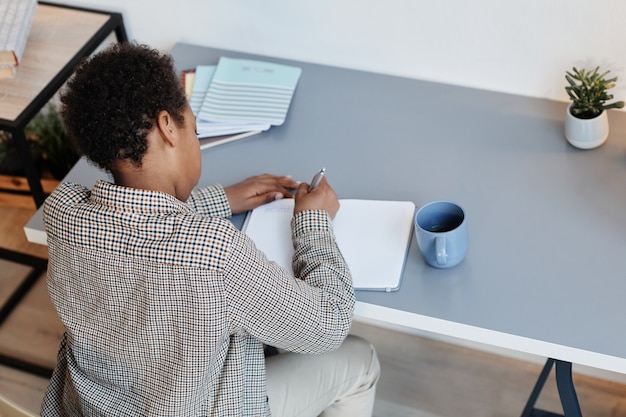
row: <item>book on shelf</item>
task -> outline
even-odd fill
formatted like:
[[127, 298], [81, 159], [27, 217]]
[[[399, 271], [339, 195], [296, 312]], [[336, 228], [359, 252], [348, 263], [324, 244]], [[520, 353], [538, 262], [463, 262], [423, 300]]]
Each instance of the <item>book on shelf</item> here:
[[260, 61], [237, 59], [221, 57], [216, 65], [200, 65], [182, 74], [193, 73], [193, 86], [188, 86], [185, 74], [183, 83], [189, 94], [189, 104], [197, 119], [198, 135], [205, 148], [250, 136], [267, 130], [273, 125], [281, 125], [284, 121], [301, 72], [301, 68]]
[[9, 78], [15, 75], [17, 68], [21, 62], [34, 17], [35, 12], [37, 5], [37, 0], [0, 0], [0, 9], [2, 12], [0, 15], [0, 78]]
[[[415, 204], [409, 201], [397, 201], [341, 199], [340, 208], [333, 221], [333, 230], [337, 244], [352, 274], [353, 285], [356, 289], [388, 291], [393, 291], [399, 288], [412, 233]], [[268, 259], [275, 262], [287, 270], [292, 272], [291, 261], [294, 253], [290, 223], [293, 213], [294, 199], [281, 199], [254, 209], [247, 216], [242, 229], [266, 255]]]
[[191, 98], [195, 77], [195, 68], [192, 69], [184, 70], [181, 75], [181, 80], [182, 84], [187, 100], [190, 100]]

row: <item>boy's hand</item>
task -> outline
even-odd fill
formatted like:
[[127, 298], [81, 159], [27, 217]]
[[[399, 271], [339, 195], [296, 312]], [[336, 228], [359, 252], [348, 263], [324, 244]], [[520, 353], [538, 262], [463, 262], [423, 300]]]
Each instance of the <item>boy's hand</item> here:
[[339, 201], [334, 191], [328, 183], [326, 177], [324, 177], [316, 188], [310, 192], [308, 192], [308, 184], [302, 183], [298, 188], [295, 197], [294, 215], [305, 210], [324, 210], [328, 212], [331, 218], [334, 218], [339, 208]]
[[239, 183], [224, 188], [228, 200], [233, 214], [239, 214], [253, 209], [263, 204], [285, 197], [292, 198], [293, 196], [290, 190], [297, 188], [301, 184], [295, 181], [289, 176], [279, 176], [268, 174], [263, 174], [257, 176], [251, 177]]

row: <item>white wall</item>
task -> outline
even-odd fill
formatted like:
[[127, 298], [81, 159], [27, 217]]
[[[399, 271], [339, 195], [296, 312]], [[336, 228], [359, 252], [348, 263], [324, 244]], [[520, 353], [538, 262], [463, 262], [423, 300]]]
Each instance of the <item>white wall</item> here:
[[176, 0], [169, 2], [158, 0], [60, 0], [64, 3], [123, 12], [130, 38], [166, 50], [179, 41], [404, 76], [529, 96], [566, 100], [564, 72], [574, 65], [585, 67], [601, 66], [621, 78], [613, 92], [617, 98], [626, 98], [626, 2], [622, 0], [473, 0], [326, 0], [306, 1], [272, 0]]

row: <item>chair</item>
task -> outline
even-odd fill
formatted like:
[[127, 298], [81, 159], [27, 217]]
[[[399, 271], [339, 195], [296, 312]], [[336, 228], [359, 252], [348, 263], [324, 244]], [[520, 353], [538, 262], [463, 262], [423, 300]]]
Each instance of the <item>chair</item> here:
[[37, 417], [37, 415], [30, 412], [21, 407], [4, 397], [0, 395], [0, 417]]

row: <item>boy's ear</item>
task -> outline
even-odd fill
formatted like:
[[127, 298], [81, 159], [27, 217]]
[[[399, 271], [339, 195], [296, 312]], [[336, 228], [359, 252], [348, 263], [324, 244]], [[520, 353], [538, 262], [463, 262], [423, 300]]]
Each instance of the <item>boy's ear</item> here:
[[174, 120], [172, 116], [169, 112], [165, 110], [161, 110], [157, 117], [157, 127], [163, 139], [168, 145], [172, 146], [176, 146], [177, 131], [177, 127]]

